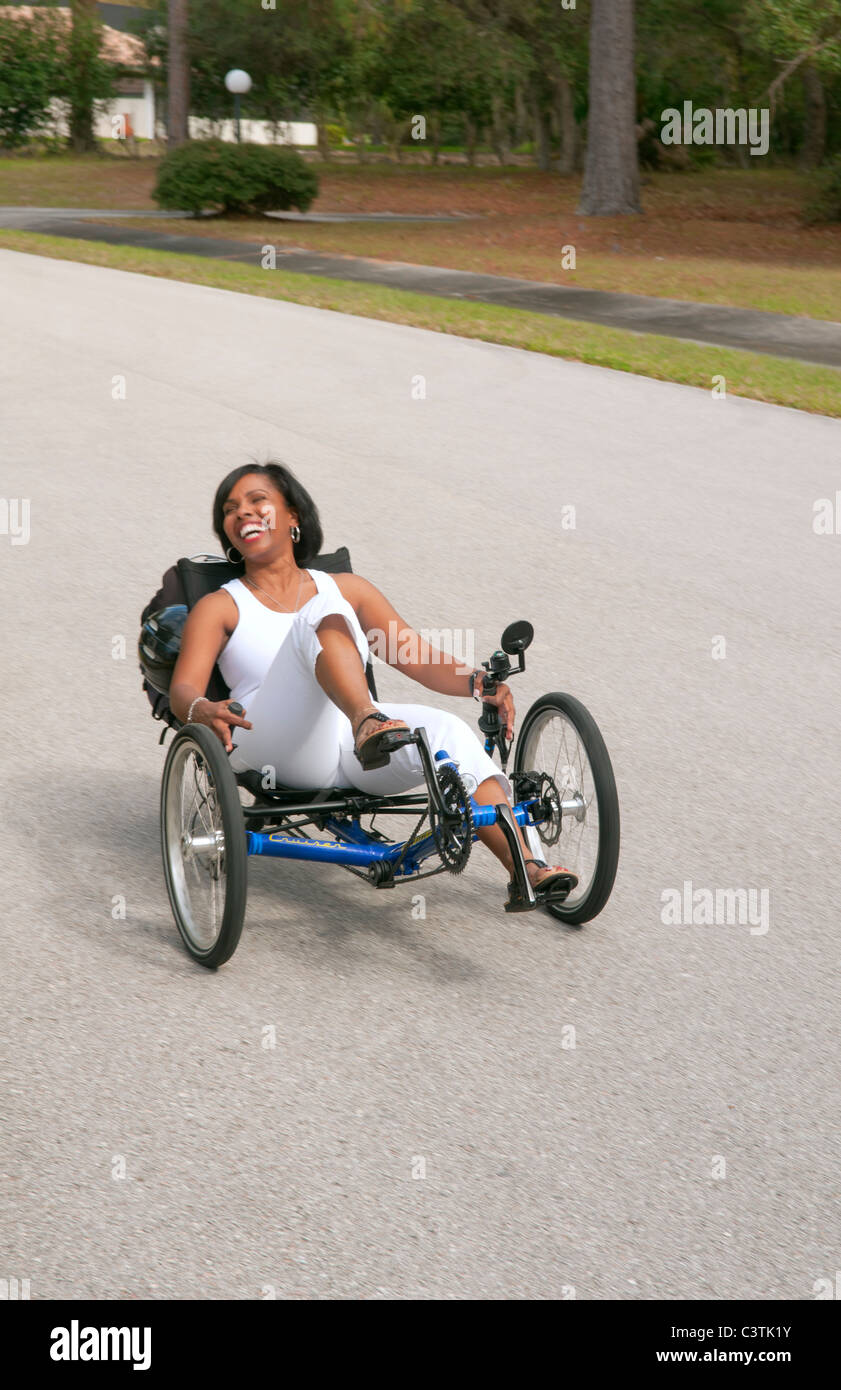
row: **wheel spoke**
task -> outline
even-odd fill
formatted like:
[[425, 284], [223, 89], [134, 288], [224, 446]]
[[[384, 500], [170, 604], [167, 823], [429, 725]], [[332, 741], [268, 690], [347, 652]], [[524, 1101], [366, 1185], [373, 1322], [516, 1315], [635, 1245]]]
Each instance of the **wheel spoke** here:
[[[200, 951], [207, 951], [218, 938], [224, 913], [225, 893], [224, 854], [224, 829], [219, 799], [208, 765], [194, 746], [186, 741], [178, 750], [170, 771], [170, 790], [166, 805], [164, 830], [167, 840], [172, 886], [180, 919], [192, 941]], [[216, 848], [192, 847], [196, 837], [216, 840]]]
[[558, 708], [548, 707], [539, 713], [528, 733], [521, 760], [522, 770], [546, 773], [555, 784], [561, 801], [580, 796], [584, 809], [581, 820], [572, 812], [561, 815], [560, 834], [556, 817], [537, 830], [543, 848], [541, 856], [553, 867], [562, 866], [575, 873], [579, 881], [564, 905], [574, 906], [585, 898], [591, 887], [598, 863], [600, 841], [599, 830], [599, 808], [595, 782], [585, 743], [572, 721]]

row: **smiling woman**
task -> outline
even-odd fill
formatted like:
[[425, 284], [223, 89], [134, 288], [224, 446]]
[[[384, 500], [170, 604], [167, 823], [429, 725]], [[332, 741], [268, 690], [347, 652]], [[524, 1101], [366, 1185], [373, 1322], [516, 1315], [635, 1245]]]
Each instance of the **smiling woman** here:
[[[318, 510], [310, 494], [285, 465], [272, 461], [236, 468], [219, 484], [213, 506], [213, 526], [230, 562], [242, 566], [242, 574], [200, 600], [188, 614], [170, 689], [170, 705], [179, 720], [206, 723], [223, 743], [235, 772], [253, 769], [272, 775], [276, 784], [304, 788], [352, 786], [373, 794], [403, 793], [426, 782], [416, 743], [401, 743], [399, 735], [423, 725], [433, 754], [445, 748], [480, 806], [512, 801], [512, 785], [464, 719], [426, 704], [371, 703], [365, 671], [372, 651], [428, 689], [451, 696], [481, 694], [484, 672], [472, 670], [425, 641], [401, 617], [378, 588], [358, 574], [331, 575], [307, 566], [322, 548], [323, 535]], [[498, 708], [510, 738], [513, 734], [514, 708], [510, 688], [503, 682], [482, 699]], [[476, 831], [512, 874], [513, 862], [503, 831], [496, 825]], [[529, 872], [535, 887], [546, 879], [568, 891], [569, 873], [530, 861]], [[203, 695], [216, 662], [230, 691], [229, 700], [214, 702]], [[396, 633], [396, 642], [382, 643], [385, 632]]]

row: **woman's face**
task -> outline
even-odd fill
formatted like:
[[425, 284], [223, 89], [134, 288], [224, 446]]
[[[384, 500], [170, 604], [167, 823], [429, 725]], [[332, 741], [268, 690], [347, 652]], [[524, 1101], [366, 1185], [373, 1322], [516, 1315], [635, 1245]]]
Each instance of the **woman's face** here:
[[297, 514], [290, 510], [283, 495], [266, 474], [251, 473], [241, 477], [231, 490], [223, 506], [223, 528], [230, 543], [247, 560], [251, 558], [271, 559], [291, 548], [290, 527], [298, 522]]

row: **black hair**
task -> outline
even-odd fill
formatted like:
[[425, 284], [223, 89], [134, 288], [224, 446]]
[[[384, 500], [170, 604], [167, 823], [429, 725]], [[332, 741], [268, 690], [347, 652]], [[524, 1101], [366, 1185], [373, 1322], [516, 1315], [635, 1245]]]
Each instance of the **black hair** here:
[[301, 538], [293, 544], [293, 553], [297, 565], [303, 569], [320, 553], [323, 543], [323, 533], [317, 507], [310, 494], [286, 466], [274, 460], [268, 460], [263, 463], [242, 465], [228, 474], [217, 489], [213, 505], [213, 528], [227, 558], [235, 555], [234, 564], [243, 564], [242, 555], [231, 544], [224, 530], [224, 505], [235, 484], [245, 475], [254, 473], [266, 475], [282, 494], [288, 507], [297, 514]]

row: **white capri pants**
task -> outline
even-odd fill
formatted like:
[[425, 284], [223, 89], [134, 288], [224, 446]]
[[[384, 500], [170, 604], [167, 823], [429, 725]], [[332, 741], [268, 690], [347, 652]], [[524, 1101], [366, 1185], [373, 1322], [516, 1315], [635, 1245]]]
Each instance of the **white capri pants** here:
[[[250, 731], [237, 726], [230, 731], [234, 748], [229, 760], [234, 771], [273, 769], [276, 783], [309, 790], [333, 787], [354, 787], [374, 795], [405, 792], [426, 782], [417, 746], [411, 744], [392, 753], [386, 766], [366, 772], [353, 751], [353, 733], [350, 721], [319, 685], [313, 668], [322, 646], [316, 628], [327, 615], [339, 614], [346, 619], [364, 669], [369, 658], [369, 645], [353, 608], [342, 596], [321, 591], [293, 615], [289, 635], [284, 639], [259, 689], [246, 706], [246, 718], [254, 725]], [[458, 764], [460, 774], [475, 777], [475, 784], [467, 779], [470, 792], [489, 777], [496, 777], [504, 797], [514, 798], [510, 781], [484, 749], [484, 744], [464, 719], [428, 705], [370, 702], [390, 718], [404, 719], [410, 729], [425, 727], [432, 754], [444, 748]]]

